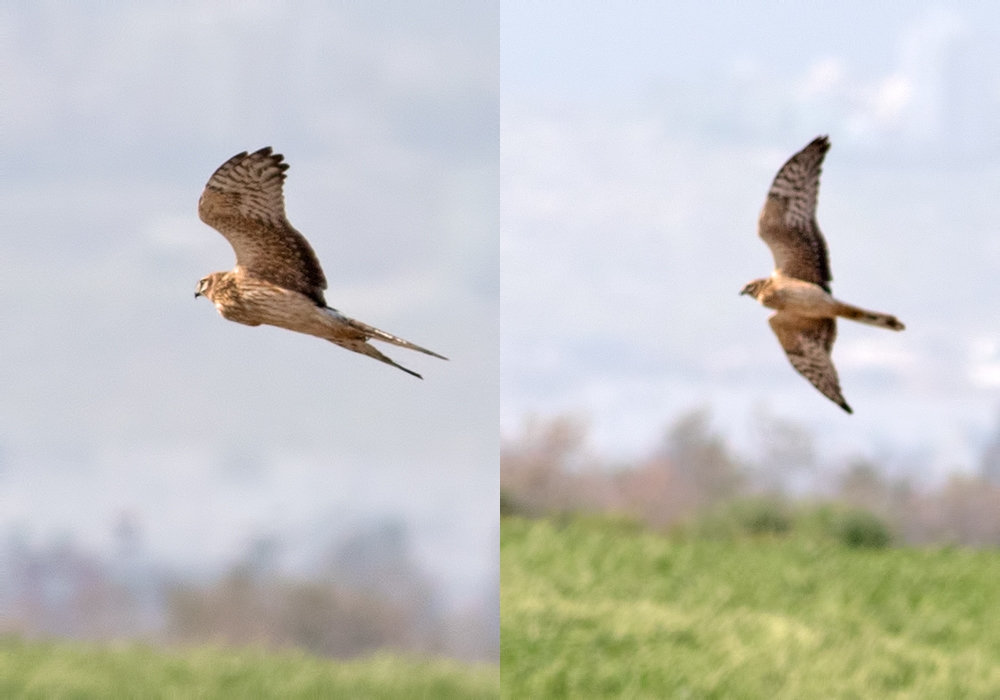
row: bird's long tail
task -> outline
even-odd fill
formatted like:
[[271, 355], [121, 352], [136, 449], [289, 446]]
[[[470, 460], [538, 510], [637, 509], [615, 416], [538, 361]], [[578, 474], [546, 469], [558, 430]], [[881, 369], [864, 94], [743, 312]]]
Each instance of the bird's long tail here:
[[445, 360], [448, 358], [422, 347], [364, 323], [348, 317], [333, 309], [327, 308], [323, 310], [327, 314], [328, 322], [333, 321], [338, 332], [328, 335], [324, 335], [328, 340], [348, 349], [370, 357], [384, 363], [395, 367], [411, 375], [422, 379], [421, 375], [399, 364], [368, 343], [369, 339], [379, 340]]
[[364, 323], [341, 315], [341, 319], [348, 325], [364, 334], [368, 338], [385, 342], [401, 347], [416, 351], [444, 360], [448, 360], [448, 358], [422, 347], [386, 332]]
[[397, 363], [364, 340], [349, 340], [347, 341], [335, 340], [336, 343], [350, 350], [360, 353], [384, 363], [397, 368], [419, 379], [423, 379], [422, 375]]
[[839, 302], [835, 313], [839, 316], [870, 325], [889, 329], [897, 331], [901, 331], [905, 329], [905, 325], [901, 322], [893, 315], [871, 311]]

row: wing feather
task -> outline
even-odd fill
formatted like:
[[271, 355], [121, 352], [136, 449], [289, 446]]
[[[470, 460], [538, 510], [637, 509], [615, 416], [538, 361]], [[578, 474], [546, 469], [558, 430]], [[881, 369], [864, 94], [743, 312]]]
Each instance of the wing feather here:
[[789, 159], [778, 172], [772, 184], [760, 216], [758, 228], [760, 236], [771, 249], [777, 270], [788, 276], [817, 284], [829, 292], [829, 283], [832, 279], [826, 243], [817, 223], [815, 215], [822, 162], [830, 146], [828, 137], [821, 135]]
[[283, 184], [288, 166], [281, 154], [274, 154], [269, 146], [250, 154], [243, 152], [231, 158], [216, 170], [207, 183], [199, 202], [199, 216], [203, 221], [217, 230], [229, 241], [235, 251], [237, 262], [248, 274], [284, 288], [304, 294], [321, 306], [326, 305], [323, 293], [327, 285], [320, 263], [309, 243], [287, 220], [284, 209]]
[[836, 370], [830, 355], [836, 336], [836, 320], [832, 318], [808, 318], [780, 311], [769, 318], [769, 323], [794, 368], [823, 394], [843, 408], [848, 414], [853, 412], [842, 395]]

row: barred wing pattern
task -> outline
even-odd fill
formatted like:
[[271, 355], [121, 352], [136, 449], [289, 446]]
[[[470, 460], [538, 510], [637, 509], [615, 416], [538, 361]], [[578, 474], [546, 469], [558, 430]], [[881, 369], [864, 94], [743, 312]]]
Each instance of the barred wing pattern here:
[[836, 320], [832, 318], [811, 318], [779, 312], [769, 317], [769, 323], [794, 368], [817, 388], [820, 392], [843, 408], [848, 414], [853, 412], [841, 394], [838, 376], [830, 355], [836, 336]]
[[219, 231], [234, 248], [238, 265], [251, 275], [284, 288], [302, 293], [321, 306], [326, 306], [323, 291], [328, 285], [316, 255], [306, 239], [289, 224], [284, 211], [283, 184], [288, 166], [281, 154], [273, 154], [269, 146], [250, 154], [243, 152], [231, 158], [216, 170], [209, 180], [199, 202], [199, 217], [207, 224]]
[[787, 161], [777, 174], [770, 188], [759, 222], [759, 235], [771, 249], [777, 270], [788, 276], [817, 284], [829, 292], [831, 276], [827, 247], [815, 217], [822, 161], [830, 146], [828, 137], [821, 135]]

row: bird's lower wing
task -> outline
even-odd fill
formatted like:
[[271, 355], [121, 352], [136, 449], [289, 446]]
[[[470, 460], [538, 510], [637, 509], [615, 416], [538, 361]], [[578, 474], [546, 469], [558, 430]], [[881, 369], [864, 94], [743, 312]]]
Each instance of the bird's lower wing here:
[[836, 403], [848, 413], [853, 412], [842, 396], [837, 373], [830, 354], [836, 335], [836, 321], [831, 318], [814, 319], [780, 312], [769, 317], [769, 323], [794, 368], [828, 398]]

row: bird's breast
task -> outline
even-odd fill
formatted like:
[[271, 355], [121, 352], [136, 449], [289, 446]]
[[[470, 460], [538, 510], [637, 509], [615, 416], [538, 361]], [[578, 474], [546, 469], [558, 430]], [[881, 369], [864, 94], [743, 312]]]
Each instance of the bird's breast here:
[[219, 313], [228, 320], [251, 326], [260, 325], [259, 314], [252, 307], [245, 304], [239, 298], [222, 301], [216, 301], [215, 305]]
[[804, 316], [821, 317], [835, 316], [835, 301], [826, 291], [816, 284], [782, 275], [772, 278], [772, 283], [760, 298], [761, 304], [771, 309], [792, 311]]

